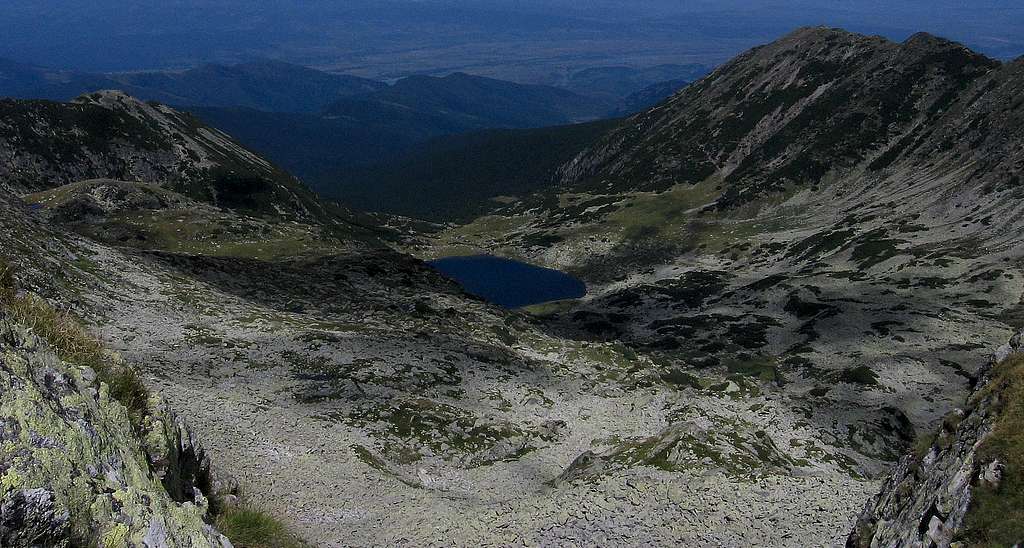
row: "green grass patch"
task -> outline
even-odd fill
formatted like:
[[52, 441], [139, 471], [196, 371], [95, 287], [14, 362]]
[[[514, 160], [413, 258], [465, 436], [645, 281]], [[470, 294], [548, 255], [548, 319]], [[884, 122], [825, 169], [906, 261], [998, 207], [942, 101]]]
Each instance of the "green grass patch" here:
[[217, 517], [215, 527], [230, 540], [237, 548], [301, 548], [306, 545], [281, 521], [265, 511], [250, 507], [237, 507], [226, 510]]
[[692, 211], [714, 202], [720, 194], [713, 181], [709, 180], [694, 185], [686, 184], [676, 186], [662, 193], [639, 193], [634, 195], [625, 203], [629, 206], [615, 211], [607, 216], [608, 223], [621, 229], [624, 239], [633, 240], [669, 235], [676, 236], [681, 226], [692, 217]]
[[504, 249], [502, 243], [513, 234], [526, 228], [534, 218], [530, 215], [501, 216], [491, 215], [478, 218], [466, 224], [453, 227], [443, 231], [434, 236], [430, 246], [425, 249], [413, 249], [409, 251], [425, 260], [451, 256], [465, 256], [493, 252], [500, 247], [502, 255], [514, 255], [513, 250]]
[[1024, 540], [1024, 354], [1015, 354], [997, 366], [993, 379], [980, 397], [996, 396], [997, 400], [994, 405], [994, 430], [978, 449], [976, 461], [982, 465], [998, 460], [1004, 467], [1001, 480], [996, 488], [984, 483], [974, 489], [972, 502], [965, 519], [964, 539], [970, 546], [991, 547], [1013, 546]]
[[900, 240], [886, 238], [886, 231], [882, 229], [877, 229], [863, 236], [853, 249], [851, 257], [853, 261], [858, 263], [862, 269], [867, 269], [904, 253], [900, 250], [898, 246], [907, 242]]
[[[269, 260], [299, 256], [322, 256], [335, 254], [346, 248], [346, 239], [329, 229], [312, 224], [289, 222], [275, 222], [257, 217], [216, 210], [205, 205], [191, 204], [185, 196], [153, 185], [112, 181], [85, 181], [26, 196], [25, 200], [57, 211], [99, 187], [119, 188], [127, 195], [124, 209], [107, 212], [101, 219], [71, 221], [73, 228], [87, 237], [113, 245], [215, 256], [250, 258]], [[95, 274], [94, 266], [75, 263], [78, 267]]]
[[0, 305], [15, 322], [25, 327], [47, 342], [61, 359], [67, 362], [92, 368], [100, 381], [108, 385], [109, 395], [125, 407], [134, 427], [140, 429], [148, 409], [149, 392], [136, 371], [127, 365], [114, 363], [103, 347], [102, 343], [90, 335], [81, 327], [81, 323], [69, 312], [56, 309], [43, 299], [31, 294], [18, 295], [12, 267], [0, 260]]
[[684, 388], [688, 387], [696, 389], [703, 389], [707, 383], [698, 377], [681, 370], [677, 368], [673, 368], [666, 372], [661, 374], [662, 380], [671, 385]]
[[785, 382], [777, 366], [777, 362], [773, 356], [757, 355], [755, 356], [747, 356], [726, 360], [725, 364], [729, 373], [735, 375], [756, 378], [762, 382], [774, 382], [780, 385]]
[[248, 258], [271, 260], [301, 256], [325, 256], [339, 253], [346, 248], [344, 242], [316, 226], [297, 223], [275, 223], [251, 217], [199, 211], [175, 210], [132, 212], [112, 215], [99, 224], [77, 226], [77, 230], [89, 237], [115, 245], [212, 256]]

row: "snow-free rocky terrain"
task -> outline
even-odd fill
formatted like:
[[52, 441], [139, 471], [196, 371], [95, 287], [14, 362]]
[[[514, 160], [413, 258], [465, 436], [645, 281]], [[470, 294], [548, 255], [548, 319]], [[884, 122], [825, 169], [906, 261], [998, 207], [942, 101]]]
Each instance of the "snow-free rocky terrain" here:
[[[902, 44], [825, 29], [806, 29], [742, 56], [648, 112], [629, 119], [561, 170], [562, 184], [472, 223], [429, 234], [399, 235], [311, 195], [296, 181], [220, 134], [170, 109], [107, 92], [72, 103], [0, 102], [0, 257], [16, 267], [21, 286], [77, 313], [110, 349], [119, 351], [201, 438], [214, 468], [237, 479], [244, 498], [286, 519], [305, 540], [321, 546], [637, 546], [806, 546], [842, 544], [891, 466], [966, 397], [992, 352], [1024, 321], [1023, 167], [1024, 63], [1000, 64], [939, 39], [919, 35]], [[396, 246], [422, 258], [487, 250], [569, 270], [591, 285], [585, 299], [510, 312], [472, 298]]]

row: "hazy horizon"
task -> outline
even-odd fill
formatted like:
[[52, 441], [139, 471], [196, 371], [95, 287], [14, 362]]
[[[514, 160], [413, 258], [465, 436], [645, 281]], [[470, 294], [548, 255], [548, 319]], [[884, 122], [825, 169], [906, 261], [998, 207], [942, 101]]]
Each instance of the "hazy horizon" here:
[[0, 30], [6, 38], [0, 45], [0, 57], [49, 68], [104, 72], [181, 69], [208, 63], [234, 63], [260, 59], [271, 59], [379, 79], [391, 79], [411, 74], [443, 74], [459, 71], [525, 82], [552, 83], [572, 71], [590, 67], [619, 65], [641, 67], [668, 63], [716, 65], [752, 46], [768, 42], [802, 25], [829, 25], [901, 40], [920, 30], [941, 35], [997, 58], [1008, 59], [1024, 54], [1024, 8], [1004, 0], [971, 3], [906, 1], [894, 5], [878, 0], [778, 0], [769, 2], [719, 1], [672, 2], [663, 0], [570, 2], [565, 0], [396, 0], [336, 2], [313, 0], [299, 6], [280, 0], [262, 2], [187, 0], [132, 2], [61, 0], [40, 1], [12, 0], [0, 5]]

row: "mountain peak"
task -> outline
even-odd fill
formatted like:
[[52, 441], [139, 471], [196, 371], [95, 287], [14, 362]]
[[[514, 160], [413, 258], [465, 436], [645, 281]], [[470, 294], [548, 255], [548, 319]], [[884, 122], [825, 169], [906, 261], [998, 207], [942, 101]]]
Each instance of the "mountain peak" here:
[[911, 36], [902, 43], [902, 48], [910, 50], [919, 50], [936, 52], [951, 51], [956, 51], [965, 53], [972, 57], [983, 57], [985, 56], [971, 50], [962, 44], [942, 37], [936, 36], [926, 32], [918, 32]]
[[796, 29], [785, 36], [782, 40], [791, 39], [819, 39], [841, 37], [856, 37], [863, 36], [840, 28], [824, 26], [804, 26]]
[[942, 46], [954, 44], [959, 45], [952, 41], [932, 34], [924, 31], [913, 34], [903, 42], [904, 45], [911, 46], [927, 45], [928, 46]]
[[839, 28], [823, 26], [809, 26], [796, 29], [768, 46], [787, 46], [798, 44], [806, 46], [812, 44], [852, 44], [860, 42], [890, 42], [886, 39], [878, 36], [872, 36], [855, 33]]
[[633, 118], [607, 139], [562, 168], [564, 182], [613, 180], [655, 191], [682, 181], [696, 182], [717, 174], [734, 187], [720, 203], [738, 204], [786, 184], [814, 184], [839, 165], [855, 163], [879, 154], [887, 142], [913, 127], [916, 119], [936, 116], [950, 109], [955, 99], [999, 63], [953, 42], [921, 33], [901, 44], [882, 38], [822, 27], [801, 28], [777, 41], [741, 55], [698, 84], [691, 86], [659, 107]]

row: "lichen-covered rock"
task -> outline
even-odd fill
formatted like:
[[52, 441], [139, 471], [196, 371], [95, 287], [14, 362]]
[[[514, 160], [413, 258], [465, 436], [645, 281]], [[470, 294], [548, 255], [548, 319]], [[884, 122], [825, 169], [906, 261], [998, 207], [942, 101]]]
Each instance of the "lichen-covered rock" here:
[[[196, 454], [197, 443], [181, 422], [162, 406], [146, 420], [150, 430], [145, 449], [123, 406], [111, 398], [105, 385], [97, 386], [92, 370], [63, 362], [38, 338], [0, 316], [0, 546], [66, 546], [93, 545], [105, 548], [133, 546], [164, 547], [223, 547], [231, 544], [206, 522], [207, 500], [197, 488], [203, 477], [208, 480], [208, 461]], [[154, 469], [146, 457], [150, 455], [165, 455]], [[161, 479], [176, 491], [169, 494]], [[164, 431], [163, 443], [154, 433]]]
[[69, 535], [69, 513], [65, 510], [58, 508], [53, 493], [45, 489], [19, 489], [6, 492], [0, 502], [0, 546], [58, 546], [65, 542]]
[[[987, 394], [972, 401], [966, 409], [954, 411], [943, 423], [941, 430], [924, 456], [910, 455], [903, 458], [884, 482], [881, 492], [867, 503], [848, 539], [847, 547], [899, 547], [944, 548], [950, 546], [961, 528], [972, 501], [972, 486], [981, 482], [996, 483], [1000, 480], [1002, 465], [998, 462], [979, 462], [976, 452], [993, 429], [994, 409], [998, 395]], [[993, 363], [997, 363], [1014, 353], [1024, 350], [1021, 332], [994, 354]], [[987, 379], [983, 377], [978, 394], [982, 394]]]
[[146, 419], [145, 432], [142, 438], [143, 448], [152, 470], [162, 482], [169, 495], [177, 502], [194, 502], [205, 493], [212, 494], [212, 483], [210, 461], [200, 441], [184, 421], [179, 417], [158, 396], [152, 398], [150, 415]]

